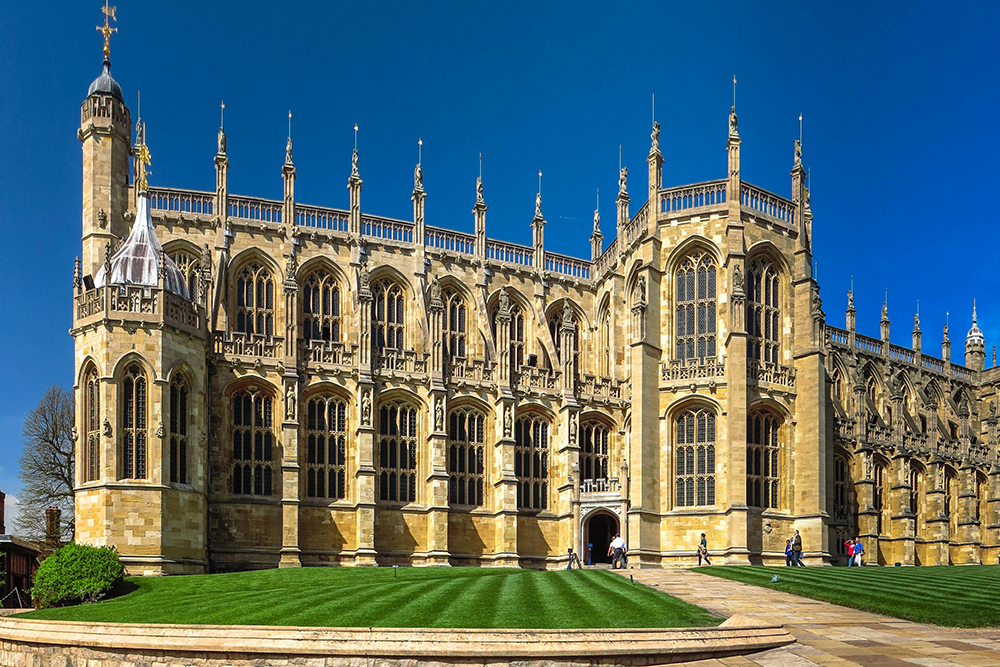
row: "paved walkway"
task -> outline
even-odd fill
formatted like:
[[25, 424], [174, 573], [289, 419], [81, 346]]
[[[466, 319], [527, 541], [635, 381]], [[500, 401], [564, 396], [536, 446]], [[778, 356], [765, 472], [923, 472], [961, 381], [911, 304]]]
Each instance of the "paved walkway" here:
[[940, 628], [854, 610], [789, 594], [684, 570], [632, 569], [618, 572], [649, 586], [727, 617], [737, 614], [755, 616], [783, 624], [798, 642], [782, 648], [746, 656], [686, 663], [692, 667], [807, 667], [814, 665], [861, 665], [865, 667], [939, 667], [956, 666], [975, 667], [1000, 666], [1000, 629], [970, 630]]

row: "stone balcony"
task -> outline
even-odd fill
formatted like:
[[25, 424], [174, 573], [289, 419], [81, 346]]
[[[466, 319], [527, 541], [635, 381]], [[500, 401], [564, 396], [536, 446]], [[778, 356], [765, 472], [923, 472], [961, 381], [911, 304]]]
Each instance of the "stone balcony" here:
[[74, 296], [74, 328], [77, 329], [103, 322], [113, 323], [117, 322], [130, 330], [142, 326], [158, 326], [166, 325], [199, 337], [204, 335], [201, 329], [204, 318], [204, 310], [199, 305], [159, 287], [151, 287], [132, 285], [112, 285], [82, 291]]

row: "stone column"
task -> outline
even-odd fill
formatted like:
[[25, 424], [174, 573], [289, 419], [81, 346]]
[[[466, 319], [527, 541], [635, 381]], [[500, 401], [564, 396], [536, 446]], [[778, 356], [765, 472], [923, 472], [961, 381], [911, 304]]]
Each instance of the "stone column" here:
[[659, 192], [662, 186], [662, 177], [663, 157], [659, 149], [659, 142], [660, 124], [654, 121], [651, 136], [651, 149], [647, 158], [648, 168], [648, 212], [647, 221], [649, 233], [655, 232], [657, 223], [658, 214], [660, 213]]
[[414, 188], [411, 198], [413, 205], [414, 229], [414, 271], [416, 275], [421, 276], [425, 274], [425, 246], [426, 242], [425, 223], [425, 207], [426, 193], [423, 187], [423, 172], [419, 162], [415, 168], [414, 181]]
[[513, 433], [515, 410], [515, 399], [509, 388], [501, 385], [501, 398], [497, 401], [494, 420], [496, 438], [494, 448], [492, 479], [494, 488], [494, 566], [518, 567], [519, 563], [517, 531], [518, 510], [517, 505], [517, 481], [515, 476], [514, 457], [515, 442]]
[[953, 538], [958, 547], [958, 555], [955, 564], [980, 564], [980, 521], [976, 519], [976, 506], [978, 502], [976, 491], [976, 468], [967, 462], [963, 462], [958, 472], [958, 506], [952, 510], [958, 512], [957, 521], [957, 533]]
[[909, 473], [911, 465], [909, 457], [897, 449], [891, 460], [891, 470], [892, 482], [890, 486], [890, 538], [892, 542], [892, 563], [898, 562], [904, 565], [916, 565], [915, 543], [916, 515], [910, 511], [910, 495], [912, 490]]
[[934, 460], [928, 467], [928, 476], [925, 493], [926, 501], [926, 550], [928, 565], [944, 565], [949, 564], [949, 550], [950, 528], [949, 519], [945, 512], [945, 478], [944, 461]]
[[496, 348], [498, 363], [498, 376], [500, 388], [505, 388], [509, 392], [513, 384], [512, 372], [512, 362], [510, 354], [510, 328], [511, 318], [509, 304], [509, 298], [504, 290], [501, 290], [498, 299], [499, 303], [496, 317], [497, 333]]
[[441, 299], [441, 284], [435, 279], [431, 286], [431, 296], [429, 307], [431, 359], [431, 390], [430, 395], [431, 413], [427, 452], [428, 456], [427, 503], [429, 508], [428, 521], [428, 564], [449, 565], [448, 530], [448, 519], [449, 499], [448, 494], [446, 410], [447, 393], [444, 381], [444, 367], [442, 333], [442, 321], [444, 305]]
[[375, 436], [374, 385], [371, 366], [371, 324], [370, 319], [372, 296], [369, 286], [367, 265], [361, 265], [359, 273], [358, 299], [360, 313], [358, 335], [359, 359], [359, 378], [357, 385], [358, 404], [356, 437], [357, 443], [357, 466], [355, 476], [357, 493], [356, 502], [356, 542], [355, 565], [376, 565], [376, 551], [374, 543], [374, 531], [376, 504], [376, 473], [374, 465]]

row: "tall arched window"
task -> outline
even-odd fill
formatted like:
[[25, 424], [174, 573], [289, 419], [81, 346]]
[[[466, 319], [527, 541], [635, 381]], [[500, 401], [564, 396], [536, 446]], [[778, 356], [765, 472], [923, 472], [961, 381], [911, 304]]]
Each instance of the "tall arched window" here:
[[340, 289], [333, 275], [321, 269], [311, 273], [306, 279], [303, 286], [303, 337], [305, 341], [340, 342], [341, 336]]
[[958, 489], [957, 476], [954, 470], [950, 467], [946, 467], [944, 473], [945, 484], [944, 487], [944, 513], [949, 521], [950, 537], [954, 540], [957, 530], [957, 514], [956, 510], [958, 506]]
[[393, 402], [381, 405], [379, 416], [378, 449], [378, 459], [376, 463], [379, 486], [379, 499], [385, 501], [416, 502], [417, 434], [417, 411], [415, 407], [401, 402]]
[[834, 508], [835, 512], [834, 516], [836, 520], [843, 521], [847, 519], [849, 514], [848, 508], [849, 488], [849, 463], [847, 459], [839, 455], [834, 457], [835, 482], [834, 487]]
[[676, 306], [675, 311], [676, 329], [676, 358], [681, 360], [697, 358], [714, 357], [716, 353], [716, 280], [717, 274], [714, 261], [708, 254], [696, 254], [685, 259], [676, 273]]
[[344, 499], [346, 495], [347, 402], [334, 396], [317, 396], [309, 399], [307, 406], [306, 438], [307, 442], [307, 496], [314, 498]]
[[188, 286], [188, 293], [194, 301], [197, 299], [198, 291], [198, 279], [200, 260], [195, 256], [184, 250], [180, 250], [170, 255], [171, 258], [181, 271]]
[[457, 291], [449, 288], [444, 290], [443, 294], [444, 310], [443, 325], [444, 351], [447, 359], [466, 358], [466, 306], [465, 301]]
[[273, 429], [273, 398], [254, 388], [250, 388], [233, 394], [233, 494], [271, 496], [273, 492], [273, 448], [275, 441]]
[[122, 414], [123, 456], [122, 479], [142, 479], [146, 478], [147, 424], [146, 404], [147, 400], [147, 385], [145, 376], [139, 364], [132, 364], [126, 369], [122, 384]]
[[609, 430], [604, 424], [594, 421], [581, 423], [579, 430], [579, 442], [580, 448], [579, 461], [581, 482], [604, 480], [608, 479], [609, 457]]
[[926, 525], [926, 520], [925, 505], [926, 501], [925, 490], [925, 476], [923, 468], [916, 463], [911, 461], [909, 477], [910, 488], [909, 503], [909, 509], [911, 513], [915, 518], [915, 537], [924, 537]]
[[675, 482], [676, 506], [703, 506], [715, 504], [715, 453], [716, 417], [714, 413], [706, 410], [691, 410], [680, 415], [675, 422]]
[[[557, 309], [548, 317], [548, 325], [551, 337], [554, 343], [558, 362], [562, 363], [563, 359], [562, 340], [562, 328], [566, 311], [565, 309]], [[576, 369], [579, 352], [579, 344], [578, 325], [575, 319], [571, 320], [572, 330], [572, 361], [574, 369]]]
[[85, 426], [84, 453], [82, 466], [84, 481], [94, 481], [100, 479], [101, 469], [100, 443], [101, 435], [100, 410], [100, 387], [97, 372], [92, 368], [85, 374], [84, 387], [84, 418]]
[[975, 501], [975, 519], [981, 523], [985, 521], [987, 516], [987, 505], [986, 490], [988, 487], [986, 478], [982, 473], [977, 471], [975, 474], [975, 492], [976, 496]]
[[180, 374], [176, 374], [170, 385], [170, 409], [169, 422], [170, 426], [169, 443], [169, 477], [171, 483], [188, 484], [188, 471], [187, 454], [188, 450], [189, 390], [188, 385]]
[[448, 446], [449, 500], [450, 504], [479, 506], [483, 504], [485, 437], [485, 415], [480, 411], [469, 408], [460, 408], [451, 411], [449, 417]]
[[236, 331], [249, 335], [255, 334], [269, 337], [274, 335], [274, 288], [273, 279], [268, 269], [254, 261], [239, 271], [237, 280], [236, 301]]
[[372, 285], [371, 289], [373, 294], [371, 319], [372, 329], [372, 352], [393, 351], [403, 350], [405, 325], [404, 314], [404, 301], [403, 292], [399, 285], [389, 280], [382, 280]]
[[[510, 327], [509, 331], [510, 339], [510, 346], [509, 350], [510, 356], [511, 372], [515, 372], [523, 365], [525, 356], [525, 342], [526, 334], [524, 310], [517, 303], [509, 302]], [[498, 334], [497, 323], [496, 319], [499, 308], [493, 311], [492, 322], [492, 331], [496, 341]]]
[[844, 399], [843, 380], [843, 375], [838, 367], [835, 367], [831, 375], [831, 387], [834, 397], [840, 402], [842, 407], [847, 407]]
[[779, 283], [778, 273], [772, 262], [763, 258], [757, 258], [751, 262], [747, 272], [748, 293], [746, 322], [748, 337], [748, 358], [774, 364], [779, 363], [780, 329]]
[[777, 508], [779, 500], [779, 434], [781, 423], [778, 418], [768, 412], [760, 411], [749, 415], [747, 426], [747, 504], [752, 507]]
[[539, 416], [526, 416], [518, 418], [515, 424], [515, 475], [517, 479], [517, 508], [528, 510], [547, 510], [549, 423]]

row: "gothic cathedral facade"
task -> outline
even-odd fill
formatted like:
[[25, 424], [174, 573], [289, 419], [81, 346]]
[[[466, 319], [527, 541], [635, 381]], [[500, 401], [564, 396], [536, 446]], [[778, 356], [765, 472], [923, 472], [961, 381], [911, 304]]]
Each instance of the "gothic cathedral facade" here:
[[633, 206], [626, 168], [620, 174], [614, 241], [605, 247], [596, 211], [589, 260], [548, 252], [540, 195], [536, 201], [531, 248], [487, 238], [487, 208], [480, 179], [472, 210], [473, 235], [426, 225], [422, 170], [414, 170], [413, 220], [394, 220], [362, 212], [358, 151], [353, 154], [347, 211], [297, 202], [291, 139], [281, 171], [285, 197], [278, 201], [229, 194], [226, 134], [219, 129], [214, 192], [148, 186], [144, 173], [148, 150], [106, 62], [80, 108], [83, 161], [82, 249], [74, 280], [77, 541], [116, 547], [131, 573], [168, 574], [289, 566], [386, 564], [566, 567], [571, 552], [600, 562], [614, 533], [626, 536], [632, 566], [689, 565], [702, 531], [719, 562], [781, 563], [787, 537], [800, 530], [807, 564], [843, 563], [843, 541], [859, 534], [877, 563], [929, 564], [997, 562], [1000, 497], [995, 400], [1000, 371], [986, 368], [984, 338], [975, 323], [966, 341], [965, 367], [951, 362], [947, 329], [941, 359], [923, 354], [918, 321], [911, 349], [891, 345], [885, 310], [879, 339], [858, 334], [851, 302], [845, 330], [827, 324], [812, 269], [812, 218], [799, 142], [795, 142], [789, 199], [743, 181], [736, 111], [730, 112], [725, 178], [681, 187], [663, 187], [658, 125], [653, 129], [645, 190]]

